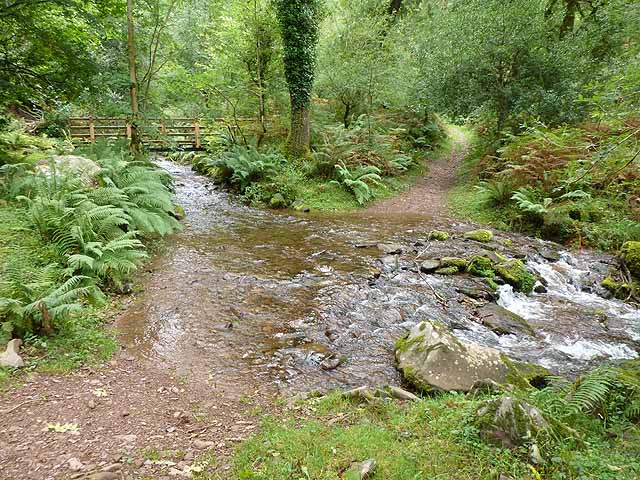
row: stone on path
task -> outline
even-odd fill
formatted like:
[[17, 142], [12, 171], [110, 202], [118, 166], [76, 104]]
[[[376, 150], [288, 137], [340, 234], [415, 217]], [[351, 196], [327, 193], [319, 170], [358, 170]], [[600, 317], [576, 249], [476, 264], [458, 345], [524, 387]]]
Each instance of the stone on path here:
[[10, 367], [17, 368], [24, 367], [24, 362], [22, 358], [19, 354], [20, 345], [22, 344], [22, 339], [14, 339], [7, 343], [6, 349], [4, 353], [0, 354], [0, 366]]
[[404, 246], [398, 244], [392, 243], [380, 243], [376, 245], [380, 251], [387, 255], [398, 255], [403, 253], [405, 249]]

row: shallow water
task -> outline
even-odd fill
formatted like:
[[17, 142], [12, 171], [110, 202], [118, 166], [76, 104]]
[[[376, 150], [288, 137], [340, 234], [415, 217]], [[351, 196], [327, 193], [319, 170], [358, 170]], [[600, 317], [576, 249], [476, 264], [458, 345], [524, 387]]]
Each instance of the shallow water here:
[[[606, 358], [632, 358], [640, 348], [640, 315], [637, 309], [582, 291], [597, 281], [586, 273], [606, 270], [611, 259], [586, 253], [577, 258], [564, 253], [562, 261], [550, 264], [535, 253], [548, 247], [548, 243], [513, 235], [500, 235], [498, 240], [510, 239], [512, 246], [496, 243], [498, 250], [526, 252], [530, 266], [548, 282], [548, 293], [525, 297], [502, 286], [499, 304], [529, 320], [537, 336], [497, 335], [480, 322], [482, 303], [459, 292], [461, 288], [477, 288], [478, 279], [419, 274], [414, 260], [473, 252], [483, 247], [458, 237], [446, 242], [422, 242], [434, 227], [458, 234], [473, 227], [459, 222], [415, 216], [325, 215], [280, 213], [245, 207], [185, 167], [160, 160], [159, 164], [176, 178], [176, 201], [186, 209], [187, 227], [169, 241], [168, 251], [153, 262], [149, 279], [117, 325], [125, 343], [150, 360], [161, 362], [231, 390], [243, 380], [287, 391], [395, 383], [400, 380], [393, 364], [393, 345], [396, 339], [418, 321], [436, 318], [462, 338], [502, 349], [517, 359], [533, 360], [561, 373], [574, 373]], [[379, 242], [398, 242], [406, 247], [406, 256], [384, 258], [375, 246]]]

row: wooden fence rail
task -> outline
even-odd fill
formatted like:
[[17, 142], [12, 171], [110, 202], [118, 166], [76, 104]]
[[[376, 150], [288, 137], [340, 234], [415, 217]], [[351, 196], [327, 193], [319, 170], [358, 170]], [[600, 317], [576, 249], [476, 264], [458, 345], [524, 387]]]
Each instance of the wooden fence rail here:
[[[159, 147], [175, 145], [181, 147], [202, 148], [204, 131], [198, 119], [192, 118], [171, 118], [159, 119], [145, 119], [145, 123], [142, 136], [142, 142]], [[71, 117], [69, 121], [69, 133], [72, 140], [83, 143], [88, 142], [92, 143], [101, 138], [131, 138], [132, 129], [130, 119], [123, 117]]]

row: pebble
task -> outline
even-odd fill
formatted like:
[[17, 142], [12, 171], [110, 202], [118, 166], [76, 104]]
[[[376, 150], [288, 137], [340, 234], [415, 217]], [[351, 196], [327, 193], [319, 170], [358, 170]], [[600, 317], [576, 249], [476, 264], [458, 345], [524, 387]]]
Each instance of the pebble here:
[[119, 476], [117, 474], [110, 472], [97, 472], [87, 477], [87, 480], [119, 480]]
[[122, 464], [120, 463], [113, 463], [104, 468], [103, 471], [108, 472], [113, 472], [121, 470], [122, 466]]
[[206, 449], [211, 448], [215, 446], [215, 442], [210, 441], [206, 441], [197, 439], [193, 443], [194, 447], [197, 449]]
[[69, 459], [68, 458], [67, 462], [71, 470], [76, 472], [82, 470], [83, 466], [82, 462], [80, 462], [77, 458], [73, 457]]

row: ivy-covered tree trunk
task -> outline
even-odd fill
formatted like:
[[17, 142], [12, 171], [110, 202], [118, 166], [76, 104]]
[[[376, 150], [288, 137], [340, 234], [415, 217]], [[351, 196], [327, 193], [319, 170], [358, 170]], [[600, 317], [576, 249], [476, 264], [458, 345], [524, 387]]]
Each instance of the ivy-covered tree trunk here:
[[291, 127], [289, 137], [289, 150], [292, 155], [296, 156], [303, 156], [308, 152], [310, 143], [310, 110], [308, 105], [298, 106], [294, 107], [292, 102], [291, 113]]
[[291, 100], [291, 125], [288, 143], [289, 154], [295, 157], [301, 157], [308, 153], [310, 137], [310, 122], [309, 117], [316, 59], [316, 48], [318, 40], [321, 0], [276, 0], [277, 14], [282, 34], [284, 50], [283, 56], [285, 73]]
[[138, 81], [136, 67], [136, 58], [135, 35], [133, 17], [133, 0], [127, 0], [127, 16], [128, 38], [127, 44], [128, 52], [128, 62], [130, 82], [131, 121], [131, 128], [130, 149], [133, 155], [137, 157], [141, 155], [141, 141], [139, 127]]

